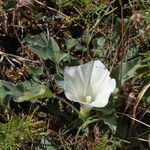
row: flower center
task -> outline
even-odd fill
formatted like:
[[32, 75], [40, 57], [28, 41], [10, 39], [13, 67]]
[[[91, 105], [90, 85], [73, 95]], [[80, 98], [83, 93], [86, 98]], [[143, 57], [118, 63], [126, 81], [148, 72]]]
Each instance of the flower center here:
[[86, 102], [91, 102], [92, 101], [92, 97], [90, 96], [86, 96]]
[[92, 96], [89, 95], [85, 97], [80, 98], [82, 99], [79, 99], [83, 102], [87, 102], [88, 103], [92, 102]]

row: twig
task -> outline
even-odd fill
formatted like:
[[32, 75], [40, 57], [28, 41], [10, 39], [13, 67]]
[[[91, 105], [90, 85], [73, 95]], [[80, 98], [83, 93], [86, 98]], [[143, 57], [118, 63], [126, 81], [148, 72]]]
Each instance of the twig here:
[[[111, 72], [116, 62], [117, 57], [120, 50], [121, 50], [122, 54], [122, 58], [123, 56], [124, 56], [123, 53], [125, 49], [124, 39], [125, 37], [126, 31], [127, 33], [128, 25], [125, 29], [124, 22], [124, 17], [123, 12], [124, 14], [123, 9], [123, 5], [121, 0], [119, 0], [119, 2], [121, 9], [121, 40], [119, 44], [118, 48], [115, 53], [114, 56], [114, 57], [112, 61], [112, 65], [110, 67], [110, 72]], [[123, 61], [123, 57], [122, 59], [121, 62]], [[122, 70], [121, 73], [122, 75]]]
[[7, 61], [14, 67], [15, 67], [15, 64], [7, 57], [6, 56]]
[[20, 39], [17, 34], [15, 27], [15, 14], [16, 16], [15, 12], [16, 13], [14, 9], [13, 14], [12, 22], [13, 24], [12, 23], [15, 35], [19, 42], [22, 47], [23, 47], [22, 43]]
[[147, 142], [150, 144], [150, 140], [140, 138], [136, 138], [140, 141]]
[[34, 0], [35, 2], [49, 9], [50, 10], [54, 11], [58, 13], [67, 18], [69, 17], [63, 13], [62, 12], [51, 7], [49, 7], [42, 3], [36, 0]]
[[0, 51], [0, 55], [2, 55], [4, 57], [12, 57], [17, 59], [21, 61], [25, 61], [34, 63], [39, 64], [41, 62], [39, 61], [35, 61], [25, 58], [15, 55], [11, 54], [8, 54], [4, 52]]
[[0, 59], [0, 64], [3, 60], [4, 58], [3, 54]]

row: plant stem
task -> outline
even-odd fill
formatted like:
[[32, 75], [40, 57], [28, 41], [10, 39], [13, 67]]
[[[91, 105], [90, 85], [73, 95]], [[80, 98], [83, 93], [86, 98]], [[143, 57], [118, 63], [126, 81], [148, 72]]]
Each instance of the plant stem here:
[[89, 107], [87, 106], [81, 105], [80, 110], [79, 118], [85, 118], [86, 119], [89, 115], [92, 108], [93, 107]]

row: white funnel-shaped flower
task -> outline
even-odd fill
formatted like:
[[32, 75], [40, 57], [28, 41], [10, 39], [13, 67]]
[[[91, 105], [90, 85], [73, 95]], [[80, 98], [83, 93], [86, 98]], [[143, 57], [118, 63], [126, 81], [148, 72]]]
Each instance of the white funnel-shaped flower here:
[[86, 106], [91, 107], [104, 107], [107, 105], [110, 95], [114, 90], [116, 86], [116, 82], [115, 79], [111, 79], [110, 77], [110, 73], [106, 67], [105, 67], [101, 61], [97, 60], [95, 61], [91, 61], [83, 65], [75, 66], [71, 67], [67, 67], [64, 72], [64, 88], [66, 97], [70, 100], [76, 102], [78, 102]]

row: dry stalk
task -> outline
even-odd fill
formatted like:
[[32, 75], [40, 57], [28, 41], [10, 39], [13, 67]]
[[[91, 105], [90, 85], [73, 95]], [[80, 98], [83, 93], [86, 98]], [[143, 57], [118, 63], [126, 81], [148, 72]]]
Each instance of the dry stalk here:
[[[138, 95], [136, 99], [136, 103], [133, 108], [133, 112], [132, 115], [134, 117], [132, 118], [136, 118], [136, 111], [139, 104], [143, 96], [150, 86], [150, 82], [148, 83], [143, 87], [141, 91]], [[135, 122], [135, 121], [134, 119], [132, 120], [132, 126]]]

